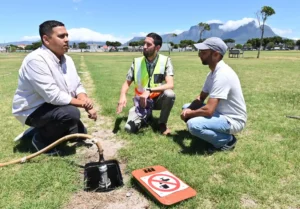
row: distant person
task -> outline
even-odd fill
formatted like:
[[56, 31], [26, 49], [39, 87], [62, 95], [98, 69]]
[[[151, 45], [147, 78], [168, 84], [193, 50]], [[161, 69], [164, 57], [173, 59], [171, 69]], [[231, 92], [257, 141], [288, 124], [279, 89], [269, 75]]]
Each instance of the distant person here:
[[[221, 39], [216, 37], [206, 39], [203, 43], [194, 44], [199, 51], [198, 53], [203, 65], [208, 65], [211, 71], [208, 74], [200, 95], [192, 103], [184, 105], [181, 117], [187, 124], [188, 129], [191, 134], [209, 143], [209, 151], [213, 152], [218, 151], [234, 149], [237, 141], [233, 134], [242, 131], [245, 126], [247, 118], [246, 106], [238, 76], [222, 59], [226, 52], [227, 48], [226, 44]], [[204, 102], [207, 97], [209, 97], [206, 104]]]
[[[88, 114], [89, 118], [95, 120], [97, 119], [97, 113], [93, 106], [92, 100], [88, 97], [77, 73], [75, 65], [71, 57], [64, 54], [68, 51], [69, 44], [68, 33], [63, 23], [53, 20], [43, 22], [39, 27], [39, 31], [42, 43], [42, 46], [26, 56], [19, 71], [18, 87], [13, 99], [12, 112], [15, 117], [22, 123], [35, 128], [36, 132], [32, 140], [33, 146], [39, 151], [60, 138], [68, 134], [81, 133], [85, 132], [84, 126], [80, 120], [80, 112], [77, 107], [84, 108]], [[48, 152], [48, 154], [58, 154], [58, 150], [55, 148]]]
[[157, 110], [161, 110], [159, 120], [159, 127], [161, 134], [166, 135], [170, 134], [171, 130], [167, 127], [167, 123], [171, 109], [172, 109], [175, 99], [175, 94], [173, 90], [173, 75], [174, 75], [172, 63], [169, 57], [159, 54], [158, 53], [162, 45], [162, 39], [157, 33], [149, 33], [144, 40], [143, 53], [143, 57], [135, 58], [127, 74], [126, 80], [122, 86], [119, 101], [117, 107], [117, 114], [121, 113], [127, 102], [126, 94], [132, 82], [134, 82], [135, 88], [135, 99], [134, 97], [135, 105], [129, 111], [128, 118], [124, 129], [129, 132], [135, 133], [145, 124], [149, 122], [149, 120], [152, 116], [152, 109]]

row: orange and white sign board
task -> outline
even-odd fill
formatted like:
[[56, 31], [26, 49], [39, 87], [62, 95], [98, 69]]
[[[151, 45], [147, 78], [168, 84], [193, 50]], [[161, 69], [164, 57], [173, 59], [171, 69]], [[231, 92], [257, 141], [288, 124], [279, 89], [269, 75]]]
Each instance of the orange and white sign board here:
[[171, 205], [192, 197], [196, 196], [196, 191], [181, 180], [165, 168], [165, 167], [158, 165], [152, 166], [146, 168], [138, 169], [131, 172], [134, 178], [139, 184], [142, 188], [146, 190], [148, 194], [149, 194], [156, 200], [162, 204], [167, 205]]
[[185, 189], [189, 187], [188, 186], [175, 176], [171, 173], [168, 171], [163, 171], [165, 172], [160, 172], [155, 174], [143, 177], [141, 177], [141, 181], [142, 180], [157, 194], [161, 197], [164, 197], [171, 194]]

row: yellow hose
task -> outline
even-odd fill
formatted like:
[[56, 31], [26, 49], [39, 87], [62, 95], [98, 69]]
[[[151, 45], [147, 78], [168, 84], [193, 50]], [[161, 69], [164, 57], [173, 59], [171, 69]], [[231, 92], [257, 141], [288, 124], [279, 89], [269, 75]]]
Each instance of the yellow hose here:
[[[51, 144], [39, 151], [28, 156], [26, 156], [20, 159], [9, 161], [11, 162], [0, 163], [0, 167], [2, 167], [13, 164], [20, 163], [24, 163], [29, 160], [51, 149], [63, 142], [73, 138], [86, 138], [90, 139], [94, 137], [91, 135], [85, 134], [81, 134], [77, 133], [79, 134], [71, 134], [61, 138]], [[100, 157], [102, 155], [103, 157], [103, 150], [101, 145], [99, 141], [93, 140], [91, 141], [94, 143], [95, 143], [98, 149]]]

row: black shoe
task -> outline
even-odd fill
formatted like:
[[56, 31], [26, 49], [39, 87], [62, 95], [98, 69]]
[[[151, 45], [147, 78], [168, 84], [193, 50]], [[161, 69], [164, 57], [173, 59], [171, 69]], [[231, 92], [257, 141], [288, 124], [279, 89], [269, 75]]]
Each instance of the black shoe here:
[[[42, 140], [38, 140], [38, 136], [39, 135], [35, 134], [32, 139], [32, 144], [38, 152], [39, 151], [43, 149], [48, 146], [49, 145], [47, 145], [43, 142], [40, 141]], [[60, 155], [60, 151], [56, 148], [55, 147], [43, 153], [50, 156], [56, 156]]]
[[135, 122], [131, 120], [131, 122], [130, 120], [127, 124], [126, 122], [125, 129], [126, 131], [130, 133], [137, 133], [140, 128], [141, 128], [142, 124], [142, 122], [136, 124]]
[[232, 136], [232, 140], [220, 148], [218, 148], [222, 151], [229, 151], [234, 149], [237, 142], [237, 140], [233, 134]]
[[219, 151], [230, 151], [234, 149], [237, 142], [237, 140], [234, 135], [231, 136], [233, 137], [232, 140], [223, 146], [219, 148], [214, 147], [212, 144], [208, 144], [207, 147], [208, 148], [206, 150], [207, 154], [212, 154]]

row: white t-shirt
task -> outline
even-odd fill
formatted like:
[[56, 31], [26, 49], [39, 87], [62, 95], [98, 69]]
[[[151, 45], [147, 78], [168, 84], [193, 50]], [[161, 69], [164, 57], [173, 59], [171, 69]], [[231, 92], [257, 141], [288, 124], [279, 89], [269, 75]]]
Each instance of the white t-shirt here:
[[232, 69], [231, 67], [226, 64], [222, 59], [217, 65], [214, 71], [209, 73], [208, 74], [204, 85], [202, 91], [209, 94], [209, 98], [216, 98], [220, 99], [215, 111], [219, 114], [224, 115], [229, 122], [231, 123], [231, 127], [230, 132], [232, 134], [239, 132], [244, 128], [247, 119], [246, 106], [241, 87], [239, 79], [236, 73]]
[[66, 105], [70, 103], [71, 99], [81, 93], [86, 93], [86, 92], [81, 83], [72, 58], [66, 55], [62, 56], [61, 62], [47, 47], [43, 46], [32, 52], [26, 56], [19, 71], [18, 87], [15, 93], [13, 100], [12, 113], [20, 122], [24, 124], [28, 116], [44, 103], [50, 103], [54, 105]]

